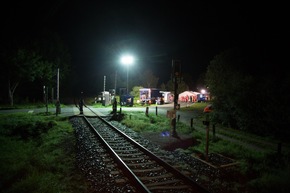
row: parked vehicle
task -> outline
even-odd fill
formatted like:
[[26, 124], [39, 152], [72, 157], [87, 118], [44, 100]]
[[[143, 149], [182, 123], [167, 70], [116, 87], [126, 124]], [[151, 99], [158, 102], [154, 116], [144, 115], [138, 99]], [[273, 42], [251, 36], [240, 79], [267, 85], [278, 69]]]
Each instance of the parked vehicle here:
[[202, 94], [197, 94], [197, 102], [206, 102], [207, 100], [207, 99], [206, 95]]
[[134, 102], [134, 97], [130, 95], [122, 95], [120, 98], [120, 105], [123, 106], [133, 106]]
[[160, 89], [154, 88], [141, 88], [143, 89], [139, 89], [140, 93], [140, 103], [145, 104], [162, 104], [169, 103], [173, 102], [174, 98], [172, 93], [168, 91], [161, 91]]
[[160, 103], [161, 103], [161, 94], [159, 89], [153, 88], [141, 88], [143, 89], [139, 89], [140, 93], [140, 103], [145, 104], [152, 104], [156, 103], [156, 101]]
[[173, 94], [169, 91], [160, 91], [160, 92], [162, 96], [161, 96], [163, 99], [164, 104], [172, 103], [174, 100], [174, 94]]

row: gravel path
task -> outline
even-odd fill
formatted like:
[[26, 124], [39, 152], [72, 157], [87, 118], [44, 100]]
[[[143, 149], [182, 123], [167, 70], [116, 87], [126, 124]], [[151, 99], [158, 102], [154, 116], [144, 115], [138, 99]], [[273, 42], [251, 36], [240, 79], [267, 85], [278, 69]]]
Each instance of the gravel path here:
[[[171, 165], [181, 170], [199, 184], [206, 188], [212, 193], [229, 193], [230, 191], [232, 180], [228, 181], [224, 177], [225, 171], [218, 168], [215, 168], [197, 158], [183, 152], [178, 149], [179, 148], [178, 143], [170, 143], [172, 150], [167, 150], [163, 148], [158, 144], [151, 141], [152, 140], [137, 133], [116, 121], [110, 122], [132, 138], [139, 141], [140, 145], [145, 145], [151, 152], [157, 155]], [[110, 187], [115, 190], [112, 192], [121, 192], [124, 190], [119, 186], [115, 186], [114, 183], [117, 180], [112, 176], [104, 175], [107, 173], [105, 165], [96, 162], [95, 160], [101, 160], [96, 153], [97, 146], [94, 139], [83, 132], [87, 130], [83, 128], [83, 125], [72, 120], [71, 122], [76, 129], [76, 137], [78, 142], [78, 155], [77, 157], [79, 166], [84, 173], [93, 184], [93, 188], [96, 193], [101, 191], [100, 187], [106, 188], [106, 192], [110, 192]], [[209, 156], [211, 161], [228, 163], [228, 160], [222, 157], [218, 157], [212, 154]], [[98, 172], [96, 172], [94, 176], [92, 172], [92, 166], [105, 166], [103, 167], [97, 167]], [[162, 137], [155, 135], [155, 139]], [[165, 138], [168, 140], [171, 138]], [[174, 140], [180, 140], [179, 138]], [[94, 159], [91, 159], [93, 155]], [[214, 160], [218, 158], [220, 160]], [[227, 174], [230, 171], [226, 171]], [[101, 178], [103, 180], [97, 180]]]

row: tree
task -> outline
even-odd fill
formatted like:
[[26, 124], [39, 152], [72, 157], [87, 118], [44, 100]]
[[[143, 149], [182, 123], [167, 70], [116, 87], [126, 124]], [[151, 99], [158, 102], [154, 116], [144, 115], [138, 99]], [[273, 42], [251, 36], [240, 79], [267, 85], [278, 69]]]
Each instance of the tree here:
[[47, 62], [51, 64], [46, 70], [46, 73], [41, 77], [40, 78], [47, 84], [51, 87], [56, 84], [55, 83], [56, 72], [58, 68], [61, 70], [60, 77], [60, 79], [64, 80], [68, 75], [70, 72], [71, 61], [71, 57], [68, 49], [64, 44], [58, 34], [50, 31], [51, 30], [43, 29], [38, 36], [34, 38], [31, 45], [29, 45], [29, 48], [35, 51], [38, 55], [42, 56], [42, 58], [43, 62]]
[[[225, 51], [214, 57], [207, 69], [206, 76], [206, 82], [209, 87], [213, 100], [214, 109], [213, 113], [213, 117], [217, 122], [225, 124], [231, 127], [248, 131], [264, 135], [275, 135], [285, 133], [285, 129], [289, 119], [283, 112], [287, 111], [285, 104], [287, 104], [287, 96], [282, 89], [277, 89], [277, 84], [280, 79], [280, 85], [286, 85], [290, 78], [282, 77], [278, 77], [271, 73], [265, 73], [269, 70], [264, 70], [263, 60], [260, 60], [252, 50], [231, 49]], [[279, 96], [279, 100], [277, 100], [277, 96]]]
[[[178, 84], [177, 93], [181, 93], [185, 91], [186, 90], [188, 90], [188, 88], [187, 84], [182, 80], [179, 81], [178, 79]], [[174, 84], [173, 80], [169, 80], [166, 84], [166, 90], [170, 91], [174, 91]]]
[[167, 89], [165, 83], [161, 83], [160, 88], [162, 91], [166, 91]]
[[249, 92], [249, 87], [245, 84], [251, 84], [251, 76], [249, 75], [247, 76], [244, 72], [246, 68], [242, 67], [247, 65], [243, 59], [243, 57], [238, 49], [232, 49], [223, 52], [215, 57], [210, 63], [207, 69], [206, 78], [206, 82], [209, 87], [211, 95], [215, 98], [213, 100], [215, 108], [215, 114], [219, 116], [220, 121], [231, 126], [235, 128], [241, 128], [237, 121], [237, 116], [241, 116], [239, 112], [238, 106], [244, 99], [244, 95]]
[[134, 86], [131, 92], [130, 91], [130, 95], [135, 96], [133, 97], [139, 99], [140, 97], [140, 93], [139, 89], [144, 88], [141, 86]]
[[13, 106], [14, 104], [14, 93], [17, 87], [19, 86], [20, 82], [26, 79], [29, 81], [33, 81], [39, 76], [43, 76], [46, 69], [49, 69], [50, 63], [42, 61], [42, 58], [34, 52], [29, 50], [23, 49], [18, 49], [14, 55], [11, 59], [10, 65], [7, 66], [7, 73], [6, 78], [7, 76], [8, 90], [10, 105]]
[[14, 104], [14, 94], [16, 89], [22, 81], [39, 82], [51, 86], [55, 84], [57, 68], [61, 68], [62, 72], [60, 76], [64, 78], [69, 72], [70, 56], [67, 49], [64, 46], [57, 35], [52, 33], [45, 32], [40, 35], [32, 39], [28, 37], [21, 41], [8, 48], [6, 48], [1, 57], [3, 69], [1, 71], [1, 77], [7, 82], [8, 88], [8, 92], [10, 104], [12, 107]]
[[142, 76], [140, 76], [141, 80], [140, 81], [143, 86], [147, 88], [156, 88], [158, 83], [159, 78], [155, 76], [154, 75], [152, 71], [151, 70], [147, 70], [143, 72]]

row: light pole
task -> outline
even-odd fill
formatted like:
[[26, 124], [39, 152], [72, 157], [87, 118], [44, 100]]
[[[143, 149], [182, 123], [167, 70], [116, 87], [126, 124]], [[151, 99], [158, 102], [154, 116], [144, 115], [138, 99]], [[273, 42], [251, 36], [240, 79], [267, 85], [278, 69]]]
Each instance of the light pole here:
[[134, 57], [130, 55], [125, 55], [121, 57], [121, 62], [124, 66], [125, 64], [127, 68], [127, 86], [126, 91], [127, 89], [127, 93], [128, 95], [129, 87], [128, 88], [129, 81], [128, 79], [129, 75], [129, 66], [133, 64], [134, 62]]

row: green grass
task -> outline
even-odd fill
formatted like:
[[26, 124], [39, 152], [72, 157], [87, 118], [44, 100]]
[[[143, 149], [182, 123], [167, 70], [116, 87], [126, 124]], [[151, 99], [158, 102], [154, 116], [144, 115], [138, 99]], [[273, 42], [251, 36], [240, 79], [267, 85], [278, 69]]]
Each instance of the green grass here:
[[[280, 155], [273, 151], [260, 152], [232, 142], [221, 139], [217, 137], [213, 138], [211, 130], [210, 132], [209, 145], [209, 153], [218, 153], [236, 160], [239, 164], [234, 169], [239, 175], [232, 185], [234, 189], [238, 187], [246, 187], [253, 192], [289, 192], [290, 188], [289, 182], [290, 176], [290, 155], [289, 151], [285, 151]], [[169, 119], [166, 117], [161, 115], [149, 114], [147, 117], [144, 112], [129, 112], [123, 111], [125, 118], [122, 122], [124, 124], [128, 127], [138, 132], [160, 132], [166, 130], [172, 130]], [[189, 107], [183, 108], [180, 111], [191, 111], [194, 121], [193, 128], [200, 128], [192, 130], [189, 126], [177, 122], [178, 134], [188, 134], [193, 136], [200, 143], [185, 150], [185, 152], [189, 154], [200, 153], [204, 154], [205, 152], [206, 143], [205, 138], [206, 138], [204, 126], [201, 122], [206, 118], [203, 112], [203, 108], [208, 104], [204, 103], [197, 103]], [[258, 144], [263, 145], [264, 142], [272, 142], [273, 139], [265, 138], [231, 129], [217, 126], [217, 133], [223, 134], [224, 133], [233, 138], [251, 144]], [[239, 184], [239, 176], [246, 181], [243, 185]]]
[[[72, 193], [79, 192], [88, 192], [88, 188], [87, 184], [75, 166], [75, 155], [74, 148], [75, 144], [74, 131], [66, 117], [57, 117], [53, 115], [37, 114], [18, 113], [9, 115], [5, 114], [0, 114], [0, 188], [2, 193], [15, 192], [33, 192], [37, 193], [64, 192]], [[281, 156], [273, 152], [261, 153], [219, 138], [214, 139], [210, 131], [209, 153], [218, 153], [235, 159], [239, 164], [236, 169], [243, 178], [247, 179], [246, 186], [255, 192], [289, 192], [290, 166], [290, 153], [284, 150]], [[122, 123], [138, 132], [159, 132], [171, 130], [170, 120], [166, 117], [161, 115], [157, 116], [153, 113], [146, 116], [144, 112], [127, 112], [123, 110], [125, 117], [122, 121]], [[194, 121], [194, 130], [181, 122], [177, 122], [178, 133], [191, 135], [201, 143], [189, 148], [185, 152], [191, 154], [195, 152], [205, 153], [205, 138], [204, 125], [201, 124], [204, 119], [203, 109], [207, 104], [205, 103], [197, 103], [189, 107], [180, 109], [180, 111], [191, 111]], [[264, 138], [223, 127], [217, 126], [217, 133], [224, 134], [233, 138], [252, 143], [259, 143], [259, 141], [270, 140]], [[221, 183], [217, 181], [217, 187]], [[238, 187], [237, 183], [232, 186]]]
[[[165, 117], [164, 115], [158, 115], [157, 117], [155, 113], [148, 113], [147, 117], [144, 112], [132, 112], [122, 111], [125, 115], [125, 119], [122, 120], [121, 123], [133, 129], [134, 131], [139, 132], [158, 132], [167, 131], [171, 129], [171, 123], [170, 119]], [[188, 133], [192, 132], [192, 129], [187, 126], [183, 123], [181, 122], [177, 122], [178, 131], [182, 133]]]
[[75, 154], [74, 150], [75, 144], [74, 131], [66, 118], [60, 117], [19, 113], [11, 115], [0, 115], [0, 182], [0, 188], [2, 193], [11, 192], [15, 193], [19, 192], [23, 193], [27, 192], [44, 193], [67, 192], [71, 193], [86, 192], [88, 188], [84, 179], [75, 166]]

